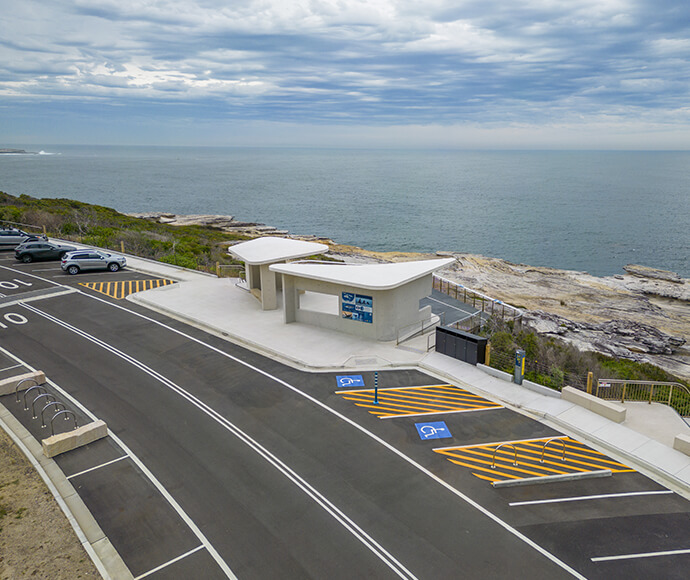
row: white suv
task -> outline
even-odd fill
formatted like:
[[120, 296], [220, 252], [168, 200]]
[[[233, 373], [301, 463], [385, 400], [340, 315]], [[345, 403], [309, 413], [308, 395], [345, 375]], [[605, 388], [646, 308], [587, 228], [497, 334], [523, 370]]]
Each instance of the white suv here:
[[126, 261], [125, 257], [96, 250], [79, 250], [67, 253], [62, 259], [61, 264], [62, 270], [73, 275], [82, 271], [93, 270], [108, 270], [115, 273], [126, 265]]

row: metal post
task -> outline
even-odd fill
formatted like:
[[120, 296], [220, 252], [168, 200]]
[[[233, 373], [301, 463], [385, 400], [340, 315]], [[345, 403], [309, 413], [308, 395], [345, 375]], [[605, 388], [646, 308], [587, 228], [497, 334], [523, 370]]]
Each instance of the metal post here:
[[120, 244], [121, 248], [121, 253], [125, 254], [125, 245], [123, 240], [122, 239]]
[[485, 350], [485, 363], [483, 363], [487, 366], [490, 366], [491, 351], [491, 347], [490, 342], [487, 342]]
[[221, 276], [220, 269], [220, 265], [218, 261], [216, 263], [216, 273], [218, 278], [222, 277]]
[[378, 404], [378, 374], [376, 371], [374, 374], [374, 404]]

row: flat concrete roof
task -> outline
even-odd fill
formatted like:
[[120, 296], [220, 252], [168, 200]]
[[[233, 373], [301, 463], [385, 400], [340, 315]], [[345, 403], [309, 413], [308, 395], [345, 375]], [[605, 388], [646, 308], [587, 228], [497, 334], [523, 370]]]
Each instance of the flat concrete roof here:
[[388, 264], [340, 264], [306, 263], [275, 264], [270, 266], [271, 270], [279, 273], [372, 290], [386, 290], [395, 288], [417, 279], [454, 262], [453, 258], [404, 262]]
[[296, 259], [327, 252], [329, 247], [324, 244], [278, 237], [262, 237], [228, 247], [228, 252], [247, 264], [256, 265], [275, 263], [291, 259]]

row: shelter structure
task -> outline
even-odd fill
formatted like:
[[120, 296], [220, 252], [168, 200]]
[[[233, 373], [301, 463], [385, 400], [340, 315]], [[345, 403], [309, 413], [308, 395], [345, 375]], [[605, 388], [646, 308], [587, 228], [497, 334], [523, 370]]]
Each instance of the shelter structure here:
[[277, 264], [314, 255], [324, 254], [329, 250], [327, 245], [318, 243], [279, 237], [262, 237], [228, 247], [228, 252], [245, 264], [246, 279], [250, 292], [260, 300], [263, 310], [273, 310], [278, 308], [278, 294], [281, 289], [281, 279], [269, 267], [273, 264]]
[[426, 322], [431, 322], [432, 315], [430, 305], [420, 309], [420, 300], [431, 294], [433, 272], [454, 262], [453, 258], [386, 264], [350, 264], [298, 262], [269, 265], [269, 271], [282, 276], [284, 323], [300, 322], [380, 341], [390, 341]]

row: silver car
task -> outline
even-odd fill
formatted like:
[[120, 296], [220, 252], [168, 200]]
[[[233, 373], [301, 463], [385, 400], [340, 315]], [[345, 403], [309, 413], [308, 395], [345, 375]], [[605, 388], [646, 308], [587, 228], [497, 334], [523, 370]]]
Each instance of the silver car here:
[[31, 234], [15, 228], [0, 228], [0, 248], [13, 248], [20, 244], [28, 241], [43, 240], [47, 240], [46, 236], [37, 234]]
[[126, 266], [126, 260], [124, 256], [118, 255], [96, 250], [79, 250], [67, 253], [62, 259], [61, 264], [62, 270], [73, 275], [81, 271], [98, 270], [108, 270], [112, 272], [116, 272]]

